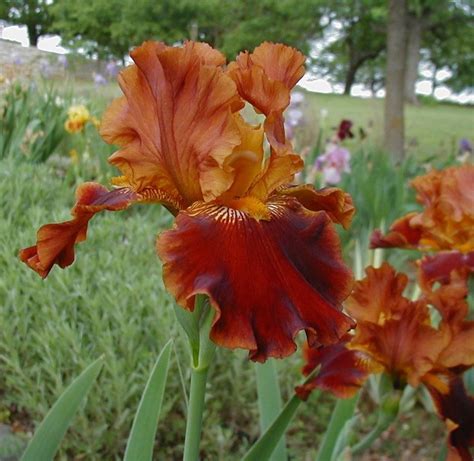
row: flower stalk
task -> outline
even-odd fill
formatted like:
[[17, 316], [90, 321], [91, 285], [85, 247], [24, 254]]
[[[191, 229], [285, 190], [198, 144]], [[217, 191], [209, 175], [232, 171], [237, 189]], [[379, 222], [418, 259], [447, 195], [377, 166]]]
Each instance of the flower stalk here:
[[[208, 303], [204, 295], [196, 295], [194, 311], [190, 314], [193, 316], [194, 324], [198, 329], [198, 341], [196, 334], [188, 335], [191, 350], [192, 362], [192, 372], [187, 417], [185, 443], [183, 461], [197, 461], [199, 458], [199, 451], [201, 436], [203, 415], [205, 403], [205, 396], [206, 386], [209, 368], [214, 356], [216, 346], [209, 338], [209, 332], [212, 324], [213, 312]], [[189, 328], [183, 327], [188, 334]]]

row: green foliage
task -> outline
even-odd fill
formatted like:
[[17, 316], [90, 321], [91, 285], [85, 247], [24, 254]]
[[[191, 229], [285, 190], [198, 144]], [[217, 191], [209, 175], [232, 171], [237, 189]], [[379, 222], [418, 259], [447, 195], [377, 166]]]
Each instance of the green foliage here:
[[[281, 410], [282, 405], [280, 388], [278, 376], [274, 359], [269, 359], [265, 364], [256, 363], [255, 368], [257, 380], [257, 389], [260, 423], [260, 427], [262, 435], [278, 416]], [[279, 442], [275, 443], [274, 452], [272, 457], [272, 461], [283, 461], [287, 460], [286, 443], [282, 433]]]
[[[358, 82], [357, 73], [361, 67], [377, 58], [383, 51], [385, 47], [386, 23], [387, 12], [385, 2], [381, 0], [371, 0], [363, 1], [343, 0], [328, 6], [326, 13], [329, 21], [326, 31], [327, 44], [322, 51], [314, 60], [314, 68], [315, 72], [329, 78], [333, 83], [345, 83], [345, 91], [348, 95], [352, 84]], [[338, 37], [336, 41], [332, 37], [335, 33]], [[332, 28], [332, 24], [337, 24], [337, 29]]]
[[[310, 51], [309, 41], [321, 36], [322, 30], [320, 25], [321, 13], [321, 2], [317, 0], [264, 0], [257, 2], [246, 0], [241, 0], [237, 2], [227, 2], [232, 4], [231, 9], [223, 9], [221, 16], [225, 21], [220, 33], [216, 35], [215, 45], [224, 52], [229, 59], [233, 59], [241, 50], [252, 50], [263, 41], [271, 41], [283, 43], [296, 47], [306, 53]], [[210, 30], [210, 25], [204, 27]], [[205, 20], [209, 25], [209, 19]]]
[[[314, 72], [328, 78], [334, 83], [344, 83], [347, 95], [353, 83], [363, 83], [374, 91], [384, 86], [386, 57], [386, 38], [387, 2], [383, 0], [343, 0], [331, 3], [324, 12], [329, 21], [324, 33], [328, 42], [314, 61]], [[447, 67], [453, 75], [443, 83], [457, 93], [472, 88], [474, 36], [472, 17], [473, 13], [472, 2], [440, 0], [436, 2], [429, 0], [409, 0], [409, 21], [420, 22], [422, 34], [422, 55], [424, 60], [438, 70]], [[336, 29], [330, 26], [337, 24]]]
[[152, 461], [153, 449], [157, 426], [165, 391], [172, 345], [171, 339], [162, 350], [152, 371], [142, 396], [134, 421], [125, 452], [124, 461]]
[[456, 8], [453, 1], [447, 10], [441, 11], [436, 10], [436, 14], [426, 35], [426, 45], [425, 56], [432, 64], [435, 71], [444, 68], [448, 68], [452, 74], [449, 78], [442, 83], [450, 88], [455, 92], [461, 92], [465, 90], [472, 90], [474, 86], [473, 78], [474, 72], [474, 24], [472, 20], [474, 9], [472, 2], [459, 2], [460, 6]]
[[22, 457], [22, 461], [48, 460], [53, 459], [66, 432], [71, 423], [73, 418], [79, 407], [91, 389], [103, 366], [104, 362], [103, 358], [99, 358], [84, 370], [68, 387], [60, 396], [37, 429], [26, 450]]
[[145, 40], [156, 39], [171, 44], [189, 39], [198, 39], [207, 42], [223, 51], [232, 60], [238, 52], [244, 49], [252, 49], [266, 39], [286, 43], [300, 48], [305, 52], [309, 50], [308, 40], [314, 38], [320, 33], [320, 0], [264, 0], [257, 2], [246, 0], [205, 0], [198, 2], [187, 0], [168, 0], [157, 2], [150, 2], [146, 0], [93, 0], [85, 3], [80, 0], [56, 0], [51, 8], [54, 19], [54, 30], [61, 35], [69, 46], [85, 50], [88, 54], [122, 59], [131, 47], [138, 45]]
[[42, 162], [50, 157], [67, 136], [64, 126], [69, 97], [60, 95], [53, 87], [41, 85], [40, 89], [36, 84], [27, 87], [16, 81], [7, 89], [5, 93], [0, 95], [0, 159], [9, 158], [19, 161]]
[[[379, 227], [384, 223], [389, 224], [399, 217], [414, 209], [414, 194], [407, 181], [422, 172], [413, 157], [410, 158], [397, 168], [393, 166], [391, 158], [381, 151], [370, 149], [355, 152], [352, 157], [351, 166], [351, 174], [345, 175], [340, 187], [351, 194], [357, 210], [348, 238], [353, 239], [367, 231]], [[365, 177], [365, 181], [360, 181], [361, 177]]]

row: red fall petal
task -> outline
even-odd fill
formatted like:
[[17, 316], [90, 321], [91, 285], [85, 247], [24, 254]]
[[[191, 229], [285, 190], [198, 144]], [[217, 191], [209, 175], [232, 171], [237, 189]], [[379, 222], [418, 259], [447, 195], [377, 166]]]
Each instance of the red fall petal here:
[[338, 341], [355, 323], [340, 311], [342, 302], [348, 295], [352, 286], [352, 274], [342, 261], [339, 240], [327, 213], [306, 211], [294, 198], [278, 199], [266, 204], [270, 213], [269, 219], [255, 220], [242, 211], [213, 204], [197, 204], [177, 216], [174, 228], [161, 234], [157, 243], [158, 253], [162, 260], [165, 285], [183, 307], [192, 310], [194, 296], [200, 293], [208, 295], [216, 312], [210, 336], [213, 341], [222, 347], [248, 349], [252, 360], [264, 362], [268, 357], [286, 357], [297, 349], [293, 338], [301, 330], [305, 330], [311, 345], [330, 344]]
[[[439, 415], [446, 423], [449, 431], [448, 444], [449, 450], [448, 461], [472, 461], [473, 458], [469, 447], [474, 447], [474, 398], [467, 393], [463, 383], [462, 377], [453, 375], [440, 376], [438, 380], [432, 379], [424, 383], [429, 391]], [[444, 381], [448, 381], [446, 391]], [[439, 387], [437, 383], [443, 384]]]
[[134, 193], [127, 189], [123, 188], [110, 191], [97, 183], [83, 183], [76, 191], [76, 204], [72, 211], [73, 219], [62, 223], [48, 224], [41, 227], [37, 234], [37, 245], [21, 250], [19, 254], [20, 259], [44, 278], [48, 275], [54, 264], [64, 268], [72, 264], [75, 258], [74, 245], [86, 239], [88, 223], [95, 214], [101, 211], [118, 211], [127, 208], [136, 197]]
[[373, 232], [370, 243], [370, 248], [390, 248], [394, 247], [403, 248], [415, 248], [419, 243], [422, 236], [422, 230], [418, 227], [413, 227], [411, 224], [412, 219], [418, 215], [417, 213], [411, 213], [394, 222], [390, 228], [390, 231], [384, 236], [380, 230], [378, 229]]
[[301, 400], [306, 400], [312, 391], [317, 388], [329, 391], [339, 398], [348, 398], [354, 395], [363, 384], [371, 372], [375, 371], [377, 367], [370, 359], [367, 355], [360, 351], [349, 349], [347, 345], [351, 338], [349, 334], [339, 343], [319, 348], [311, 348], [306, 343], [303, 351], [306, 364], [303, 369], [303, 373], [306, 377], [319, 366], [321, 366], [319, 373], [312, 379], [302, 385], [295, 388], [295, 392]]

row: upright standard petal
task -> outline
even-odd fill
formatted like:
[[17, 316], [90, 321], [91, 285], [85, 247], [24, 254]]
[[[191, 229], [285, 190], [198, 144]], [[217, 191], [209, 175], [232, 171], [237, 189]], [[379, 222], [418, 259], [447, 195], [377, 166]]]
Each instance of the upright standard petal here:
[[227, 72], [236, 83], [241, 96], [261, 112], [268, 116], [271, 112], [283, 112], [290, 102], [290, 91], [303, 76], [305, 59], [304, 55], [297, 50], [286, 45], [264, 42], [251, 53], [243, 52], [237, 57], [236, 61], [229, 64]]
[[296, 173], [302, 170], [303, 162], [299, 155], [293, 152], [291, 144], [286, 138], [284, 124], [283, 113], [290, 101], [290, 91], [303, 75], [305, 58], [300, 52], [293, 48], [284, 45], [265, 42], [255, 49], [253, 53], [244, 52], [239, 55], [235, 62], [229, 64], [227, 73], [235, 82], [241, 97], [252, 105], [259, 112], [265, 115], [264, 130], [271, 147], [270, 157], [266, 159], [263, 170], [251, 188], [249, 193], [264, 201], [274, 189], [292, 181]]
[[388, 263], [384, 263], [380, 268], [366, 267], [366, 277], [355, 284], [353, 291], [346, 303], [347, 310], [360, 322], [383, 323], [384, 321], [394, 317], [399, 318], [399, 313], [407, 308], [409, 301], [402, 296], [408, 282], [408, 277], [402, 273], [397, 273]]
[[296, 351], [295, 334], [305, 329], [310, 345], [330, 344], [338, 341], [355, 323], [341, 312], [341, 303], [349, 294], [352, 284], [351, 272], [341, 260], [338, 237], [326, 213], [306, 211], [294, 198], [276, 198], [266, 204], [271, 216], [258, 221], [242, 211], [215, 204], [197, 204], [178, 215], [174, 229], [162, 233], [157, 242], [158, 253], [164, 264], [164, 283], [182, 307], [192, 310], [194, 296], [199, 293], [208, 295], [216, 312], [210, 336], [219, 346], [248, 349], [252, 360], [264, 361], [269, 357], [284, 357]]
[[300, 399], [306, 400], [312, 391], [317, 388], [331, 392], [338, 398], [348, 398], [354, 395], [364, 383], [368, 377], [370, 373], [377, 369], [377, 365], [371, 360], [369, 356], [362, 352], [357, 350], [349, 349], [347, 346], [351, 339], [351, 335], [346, 335], [341, 342], [327, 346], [318, 348], [309, 347], [306, 343], [303, 350], [305, 365], [302, 371], [305, 376], [310, 375], [319, 366], [321, 367], [318, 373], [311, 379], [302, 385], [295, 388], [296, 393]]
[[125, 69], [118, 78], [125, 97], [115, 102], [106, 112], [101, 127], [101, 134], [107, 142], [120, 145], [120, 150], [110, 158], [110, 162], [120, 168], [138, 193], [147, 186], [165, 191], [185, 208], [198, 200], [213, 199], [229, 188], [233, 180], [233, 172], [223, 168], [227, 158], [241, 141], [240, 134], [232, 113], [243, 107], [234, 82], [216, 64], [221, 62], [218, 52], [202, 44], [188, 42], [181, 48], [171, 48], [155, 42], [147, 42], [130, 53], [136, 64]]
[[123, 188], [110, 191], [97, 183], [83, 183], [76, 191], [76, 203], [72, 211], [73, 219], [65, 222], [45, 225], [40, 228], [37, 233], [37, 245], [19, 251], [20, 259], [44, 278], [48, 275], [54, 264], [58, 264], [62, 269], [73, 263], [75, 257], [74, 248], [75, 244], [86, 240], [88, 222], [98, 212], [106, 210], [111, 211], [118, 211], [126, 208], [137, 199], [136, 194], [130, 190]]

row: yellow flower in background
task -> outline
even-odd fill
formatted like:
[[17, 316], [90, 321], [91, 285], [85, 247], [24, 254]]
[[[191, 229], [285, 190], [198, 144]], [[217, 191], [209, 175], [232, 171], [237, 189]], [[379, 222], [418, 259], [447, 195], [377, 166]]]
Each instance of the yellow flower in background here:
[[79, 162], [79, 155], [76, 149], [71, 149], [69, 152], [69, 154], [71, 161], [74, 165], [77, 165]]
[[92, 116], [90, 120], [91, 122], [97, 130], [100, 128], [100, 119], [94, 116]]
[[71, 106], [68, 110], [68, 118], [65, 123], [65, 128], [67, 132], [72, 133], [76, 133], [82, 131], [87, 122], [91, 120], [91, 116], [87, 108], [83, 105], [78, 105], [76, 106]]

